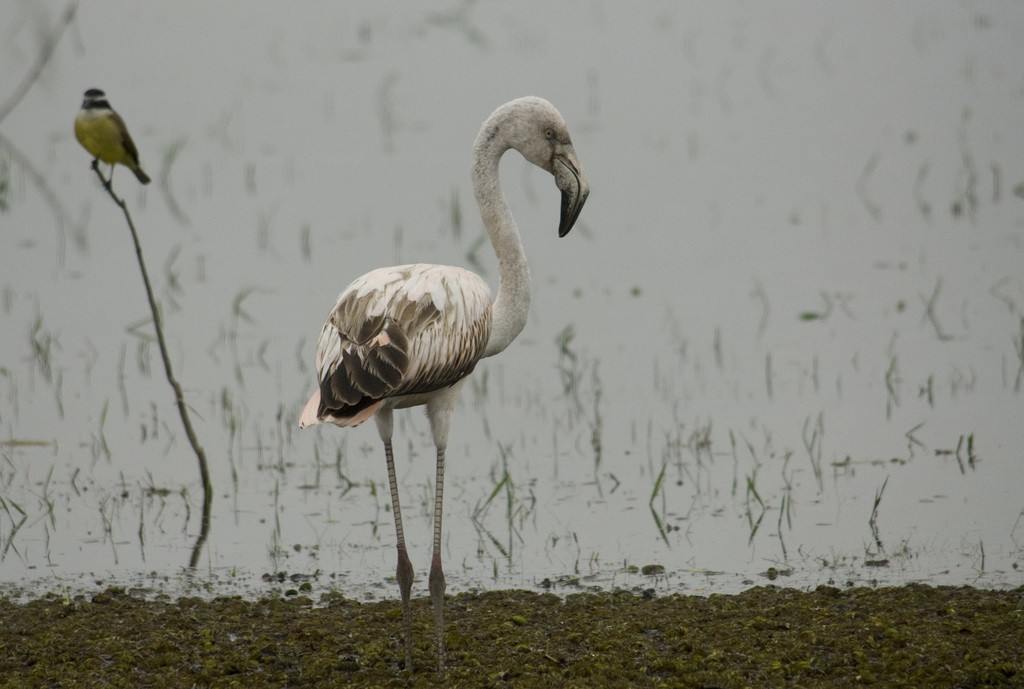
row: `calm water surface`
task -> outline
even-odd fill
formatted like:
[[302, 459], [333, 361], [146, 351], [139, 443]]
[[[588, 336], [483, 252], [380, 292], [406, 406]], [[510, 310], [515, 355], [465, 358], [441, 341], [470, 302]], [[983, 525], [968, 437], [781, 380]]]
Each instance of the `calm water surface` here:
[[[394, 596], [394, 532], [376, 428], [297, 430], [297, 416], [312, 387], [315, 338], [340, 289], [366, 269], [423, 260], [470, 266], [496, 284], [496, 269], [469, 187], [469, 151], [480, 122], [502, 101], [532, 93], [550, 98], [566, 117], [593, 189], [579, 226], [557, 240], [558, 195], [549, 177], [510, 154], [501, 170], [531, 261], [536, 291], [528, 327], [509, 351], [480, 365], [463, 391], [448, 451], [444, 555], [451, 590], [509, 587], [641, 586], [665, 592], [732, 592], [769, 580], [794, 586], [921, 582], [1007, 587], [1024, 583], [1024, 380], [1024, 10], [1014, 2], [975, 6], [917, 3], [829, 6], [655, 3], [638, 8], [602, 2], [501, 4], [319, 3], [297, 11], [276, 2], [229, 8], [195, 2], [162, 7], [82, 5], [37, 84], [0, 125], [0, 437], [0, 581], [6, 591], [89, 590], [110, 584], [153, 587], [171, 593], [260, 593], [308, 582], [355, 596]], [[143, 189], [122, 169], [114, 177], [140, 229], [176, 366], [213, 472], [212, 524], [194, 570], [187, 567], [201, 531], [202, 489], [160, 363], [128, 233], [70, 132], [83, 90], [102, 87], [128, 123], [154, 184]], [[423, 413], [399, 413], [396, 448], [412, 560], [425, 580], [430, 541], [434, 452]], [[28, 73], [61, 5], [20, 1], [4, 19], [3, 97]]]

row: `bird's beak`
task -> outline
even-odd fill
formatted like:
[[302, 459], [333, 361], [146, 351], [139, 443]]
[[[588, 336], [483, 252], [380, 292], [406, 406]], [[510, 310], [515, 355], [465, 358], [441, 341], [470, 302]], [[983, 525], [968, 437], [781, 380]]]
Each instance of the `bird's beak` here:
[[553, 163], [553, 171], [556, 183], [562, 195], [560, 222], [558, 232], [560, 238], [566, 236], [574, 225], [589, 194], [589, 186], [586, 176], [571, 145], [566, 147], [555, 155]]

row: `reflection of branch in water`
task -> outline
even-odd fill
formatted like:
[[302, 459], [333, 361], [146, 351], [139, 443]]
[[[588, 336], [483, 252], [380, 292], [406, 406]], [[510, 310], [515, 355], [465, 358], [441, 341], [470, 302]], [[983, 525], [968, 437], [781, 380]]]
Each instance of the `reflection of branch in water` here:
[[199, 557], [206, 542], [209, 534], [211, 517], [211, 513], [212, 491], [204, 491], [203, 506], [200, 532], [192, 549], [189, 562], [189, 566], [192, 570], [197, 566]]
[[37, 188], [56, 217], [57, 247], [57, 258], [58, 268], [63, 268], [64, 264], [67, 242], [65, 229], [68, 225], [74, 228], [76, 235], [85, 236], [86, 231], [84, 226], [71, 218], [58, 197], [48, 184], [46, 179], [36, 168], [31, 161], [6, 137], [0, 132], [0, 148], [5, 149], [7, 153], [20, 167]]
[[[58, 268], [63, 268], [66, 250], [66, 241], [65, 226], [74, 226], [77, 235], [84, 236], [85, 232], [84, 227], [76, 225], [64, 208], [59, 199], [33, 164], [8, 138], [0, 134], [0, 146], [6, 149], [8, 154], [24, 171], [40, 191], [44, 199], [56, 216], [57, 246], [57, 260]], [[4, 120], [17, 106], [34, 84], [45, 66], [52, 56], [66, 28], [74, 19], [77, 9], [77, 2], [72, 2], [65, 10], [58, 25], [44, 38], [35, 63], [19, 84], [0, 106], [0, 123]]]
[[186, 143], [186, 139], [179, 139], [170, 146], [165, 153], [159, 177], [159, 187], [163, 194], [169, 210], [182, 226], [188, 227], [191, 223], [189, 218], [177, 201], [171, 186], [171, 170], [179, 154], [183, 149]]
[[461, 7], [447, 12], [431, 12], [426, 17], [426, 23], [432, 25], [443, 28], [449, 28], [459, 31], [473, 44], [482, 49], [487, 49], [489, 41], [482, 31], [472, 23], [470, 16], [472, 7], [477, 0], [463, 0]]
[[878, 508], [888, 481], [887, 475], [881, 486], [876, 492], [872, 511], [869, 518], [869, 524], [876, 547], [879, 553], [884, 553], [884, 547], [882, 543], [877, 525]]
[[58, 25], [49, 35], [45, 36], [35, 64], [18, 86], [0, 107], [0, 121], [6, 118], [31, 88], [37, 79], [59, 43], [64, 31], [74, 18], [77, 8], [77, 2], [73, 2], [66, 9]]

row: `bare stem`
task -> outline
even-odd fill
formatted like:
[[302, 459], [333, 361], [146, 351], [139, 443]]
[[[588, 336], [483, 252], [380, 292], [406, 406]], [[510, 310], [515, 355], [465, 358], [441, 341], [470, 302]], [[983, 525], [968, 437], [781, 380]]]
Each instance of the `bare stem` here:
[[204, 494], [203, 520], [200, 543], [204, 542], [209, 526], [210, 512], [209, 508], [212, 498], [212, 487], [205, 452], [199, 443], [191, 422], [182, 389], [174, 375], [164, 336], [161, 318], [144, 261], [140, 241], [135, 227], [125, 201], [117, 196], [112, 189], [112, 178], [105, 177], [99, 167], [98, 161], [94, 160], [92, 167], [100, 179], [103, 186], [115, 203], [123, 212], [133, 240], [140, 269], [151, 311], [153, 323], [167, 379], [175, 394], [175, 399], [187, 437], [197, 457]]

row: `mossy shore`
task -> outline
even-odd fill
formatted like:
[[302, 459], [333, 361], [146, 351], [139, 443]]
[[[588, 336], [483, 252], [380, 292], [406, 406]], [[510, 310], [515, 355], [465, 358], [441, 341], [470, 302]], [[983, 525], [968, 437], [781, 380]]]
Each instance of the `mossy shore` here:
[[240, 598], [153, 600], [117, 588], [72, 600], [54, 595], [23, 603], [0, 597], [0, 685], [7, 687], [606, 687], [1024, 687], [1024, 587], [1006, 591], [912, 585], [893, 588], [819, 588], [810, 592], [761, 586], [737, 595], [687, 596], [648, 596], [625, 592], [572, 594], [564, 599], [551, 594], [515, 591], [458, 594], [447, 601], [448, 668], [435, 673], [432, 622], [428, 600], [415, 600], [414, 673], [404, 670], [399, 642], [400, 612], [396, 600], [362, 603], [331, 594], [316, 602], [300, 596], [246, 600]]

